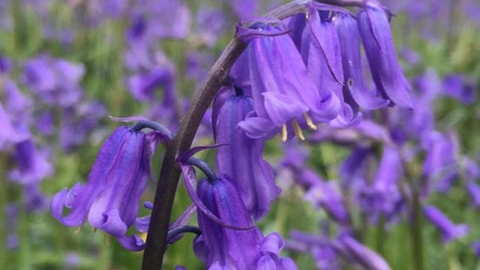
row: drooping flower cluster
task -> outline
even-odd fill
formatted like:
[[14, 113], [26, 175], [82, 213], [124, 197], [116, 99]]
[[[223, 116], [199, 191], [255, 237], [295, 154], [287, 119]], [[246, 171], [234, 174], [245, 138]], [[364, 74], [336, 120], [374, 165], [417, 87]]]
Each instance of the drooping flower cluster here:
[[[357, 21], [347, 10], [321, 5], [306, 4], [307, 13], [301, 13], [291, 18], [288, 25], [291, 31], [280, 21], [269, 19], [252, 19], [241, 22], [237, 27], [237, 36], [248, 44], [248, 48], [233, 67], [231, 75], [235, 84], [243, 87], [248, 95], [252, 96], [254, 104], [254, 113], [238, 125], [251, 138], [269, 137], [281, 130], [283, 141], [291, 137], [292, 131], [298, 138], [303, 139], [302, 128], [308, 127], [316, 130], [316, 124], [329, 121], [332, 126], [348, 126], [357, 125], [361, 119], [360, 107], [366, 110], [378, 109], [389, 104], [409, 108], [413, 107], [410, 83], [405, 79], [397, 60], [388, 22], [390, 13], [374, 1], [366, 1], [360, 10]], [[364, 45], [376, 90], [367, 90], [363, 75], [360, 52], [360, 37]]]
[[[233, 269], [268, 269], [291, 270], [299, 269], [290, 258], [281, 258], [279, 254], [284, 245], [282, 237], [276, 232], [264, 237], [259, 228], [255, 226], [251, 217], [251, 213], [245, 204], [245, 200], [239, 192], [238, 181], [243, 179], [234, 179], [225, 174], [218, 176], [202, 165], [188, 159], [191, 154], [187, 153], [181, 157], [179, 161], [181, 165], [183, 175], [187, 189], [198, 209], [198, 225], [202, 233], [194, 239], [194, 250], [198, 258], [203, 261], [208, 269], [228, 268]], [[207, 178], [200, 181], [195, 192], [192, 184], [196, 182], [196, 175], [194, 169], [188, 163], [197, 165], [206, 173]]]

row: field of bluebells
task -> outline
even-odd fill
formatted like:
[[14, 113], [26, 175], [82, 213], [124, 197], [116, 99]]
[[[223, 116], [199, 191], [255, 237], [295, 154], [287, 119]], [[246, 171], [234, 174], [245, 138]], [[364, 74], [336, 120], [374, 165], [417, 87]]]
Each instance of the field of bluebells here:
[[343, 0], [299, 1], [261, 0], [0, 0], [0, 269], [7, 269], [310, 269], [386, 269], [439, 270], [480, 269], [480, 97], [480, 2], [476, 0]]

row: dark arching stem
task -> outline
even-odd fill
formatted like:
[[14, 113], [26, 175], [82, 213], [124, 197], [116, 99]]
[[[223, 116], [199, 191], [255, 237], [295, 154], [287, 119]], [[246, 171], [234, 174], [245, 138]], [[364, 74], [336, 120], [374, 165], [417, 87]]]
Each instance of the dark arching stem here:
[[198, 168], [207, 176], [207, 180], [211, 183], [217, 182], [218, 178], [214, 171], [210, 168], [206, 162], [202, 160], [195, 157], [190, 157], [187, 161], [186, 163], [190, 165], [192, 165]]

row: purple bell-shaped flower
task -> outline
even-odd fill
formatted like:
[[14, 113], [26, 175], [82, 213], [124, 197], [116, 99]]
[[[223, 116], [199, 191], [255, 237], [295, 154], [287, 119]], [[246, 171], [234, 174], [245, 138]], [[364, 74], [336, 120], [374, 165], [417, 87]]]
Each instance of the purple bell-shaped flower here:
[[287, 140], [290, 136], [288, 130], [292, 130], [298, 138], [303, 139], [302, 126], [316, 129], [316, 123], [333, 119], [337, 114], [339, 110], [338, 98], [332, 94], [322, 95], [307, 73], [305, 65], [291, 38], [286, 34], [287, 30], [281, 22], [269, 19], [260, 19], [256, 21], [240, 23], [237, 29], [237, 36], [249, 44], [247, 49], [241, 57], [239, 62], [233, 70], [247, 69], [250, 73], [241, 72], [241, 75], [248, 78], [234, 78], [234, 84], [251, 87], [251, 96], [253, 97], [255, 114], [239, 123], [239, 127], [251, 138], [262, 138], [272, 136], [281, 129], [282, 140]]
[[339, 12], [332, 18], [332, 22], [336, 29], [340, 45], [342, 64], [344, 77], [343, 86], [343, 92], [345, 100], [351, 106], [354, 111], [360, 107], [369, 110], [377, 109], [385, 106], [389, 104], [388, 100], [376, 96], [374, 92], [368, 90], [365, 82], [360, 50], [360, 38], [356, 20], [352, 15], [345, 13]]
[[[69, 190], [65, 189], [56, 194], [52, 199], [51, 206], [52, 215], [63, 224], [67, 226], [79, 226], [87, 220], [94, 227], [102, 230], [116, 237], [125, 248], [132, 250], [140, 250], [144, 248], [144, 242], [135, 235], [126, 237], [127, 230], [136, 220], [141, 196], [145, 189], [150, 173], [150, 159], [154, 149], [157, 141], [156, 132], [146, 134], [138, 130], [126, 127], [119, 127], [105, 141], [100, 150], [85, 185], [78, 183]], [[64, 206], [72, 210], [65, 217], [62, 213]]]
[[392, 105], [396, 105], [406, 108], [412, 108], [414, 107], [411, 95], [412, 89], [409, 83], [403, 74], [397, 59], [392, 36], [389, 24], [390, 12], [382, 7], [378, 1], [374, 0], [367, 0], [358, 14], [358, 26], [367, 58], [369, 63], [372, 76], [378, 92], [386, 99], [390, 100]]
[[275, 184], [273, 171], [271, 167], [262, 157], [264, 145], [264, 139], [253, 139], [248, 137], [242, 130], [238, 128], [237, 124], [245, 119], [249, 113], [253, 112], [253, 101], [251, 97], [245, 96], [242, 89], [235, 87], [235, 92], [232, 87], [227, 87], [223, 89], [227, 91], [229, 96], [222, 104], [216, 99], [214, 111], [216, 112], [212, 121], [215, 127], [215, 139], [217, 144], [225, 144], [217, 149], [217, 159], [218, 171], [222, 174], [226, 174], [232, 177], [234, 184], [239, 192], [248, 210], [256, 221], [268, 212], [271, 202], [277, 197], [281, 190]]
[[333, 92], [340, 102], [340, 111], [337, 117], [330, 123], [335, 126], [348, 126], [358, 124], [362, 117], [357, 108], [353, 108], [344, 97], [342, 88], [344, 80], [344, 75], [342, 67], [342, 59], [340, 42], [335, 27], [331, 22], [329, 16], [319, 16], [327, 13], [323, 11], [319, 12], [311, 6], [308, 11], [307, 23], [303, 33], [301, 44], [301, 53], [307, 68], [308, 75], [322, 95], [327, 95]]

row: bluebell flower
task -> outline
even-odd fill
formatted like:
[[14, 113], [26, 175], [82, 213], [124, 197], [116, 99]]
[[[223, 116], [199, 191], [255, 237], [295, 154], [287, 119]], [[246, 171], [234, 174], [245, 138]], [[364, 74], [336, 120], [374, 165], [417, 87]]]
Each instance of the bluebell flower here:
[[12, 121], [18, 125], [18, 123], [27, 123], [31, 117], [33, 104], [32, 99], [23, 94], [18, 87], [16, 83], [8, 79], [4, 80], [4, 87], [6, 95], [6, 109], [12, 117]]
[[230, 177], [224, 173], [218, 176], [202, 161], [195, 159], [196, 166], [202, 169], [208, 177], [201, 180], [195, 191], [196, 173], [192, 166], [187, 164], [194, 164], [190, 158], [195, 152], [209, 147], [199, 147], [179, 156], [178, 160], [180, 164], [186, 189], [197, 207], [198, 225], [202, 232], [194, 241], [194, 251], [198, 258], [204, 262], [207, 269], [276, 269], [293, 270], [298, 268], [290, 258], [282, 258], [278, 255], [284, 244], [283, 240], [279, 234], [273, 233], [264, 238], [259, 228], [255, 226], [241, 196]]
[[352, 150], [349, 156], [347, 156], [339, 166], [339, 175], [341, 188], [344, 190], [347, 190], [357, 205], [362, 205], [365, 199], [364, 192], [368, 184], [367, 179], [370, 175], [369, 173], [370, 163], [373, 158], [373, 150], [371, 147], [359, 146], [355, 146]]
[[135, 75], [128, 79], [129, 89], [135, 98], [140, 101], [151, 101], [155, 100], [158, 95], [157, 90], [164, 87], [164, 97], [170, 104], [173, 100], [172, 99], [175, 94], [175, 73], [173, 67], [167, 64], [167, 65], [160, 67], [154, 68], [148, 72], [143, 74], [139, 74]]
[[4, 228], [6, 228], [6, 248], [11, 250], [15, 249], [19, 247], [19, 237], [17, 231], [19, 224], [19, 212], [20, 212], [17, 205], [12, 203], [10, 203], [6, 205], [4, 212], [5, 220], [1, 222], [5, 222]]
[[479, 257], [480, 257], [480, 240], [478, 240], [470, 244], [471, 247], [474, 251], [476, 256]]
[[15, 144], [13, 155], [14, 160], [16, 161], [17, 167], [9, 172], [9, 177], [16, 182], [24, 184], [36, 184], [53, 174], [53, 168], [49, 161], [45, 153], [37, 149], [32, 137], [29, 136], [28, 138]]
[[2, 126], [2, 132], [0, 132], [0, 150], [5, 149], [7, 144], [22, 141], [24, 138], [19, 137], [20, 134], [15, 127], [12, 122], [11, 117], [4, 108], [1, 102], [0, 105], [0, 126]]
[[226, 2], [231, 5], [231, 6], [233, 10], [240, 19], [244, 18], [258, 15], [259, 9], [259, 3], [258, 1], [250, 0], [233, 0], [227, 1], [223, 0], [221, 1]]
[[304, 30], [306, 26], [306, 20], [307, 22], [306, 15], [303, 13], [298, 13], [298, 14], [291, 16], [288, 23], [288, 28], [292, 30], [289, 33], [290, 38], [291, 38], [295, 45], [298, 51], [301, 51], [302, 38]]
[[[118, 127], [105, 141], [100, 150], [85, 185], [77, 183], [69, 190], [65, 189], [56, 194], [53, 198], [51, 204], [52, 215], [63, 224], [67, 226], [78, 226], [84, 223], [86, 219], [94, 227], [102, 230], [116, 237], [125, 248], [132, 250], [139, 250], [144, 248], [144, 242], [136, 235], [126, 236], [127, 229], [134, 224], [137, 217], [139, 201], [150, 176], [150, 158], [153, 153], [152, 143], [156, 145], [156, 138], [151, 136], [144, 133], [127, 127]], [[64, 217], [62, 213], [64, 206], [72, 210]]]
[[448, 96], [452, 97], [460, 101], [465, 104], [471, 104], [476, 101], [477, 97], [476, 92], [476, 85], [473, 80], [469, 79], [464, 75], [454, 74], [450, 74], [443, 79], [442, 92]]
[[28, 61], [25, 66], [23, 77], [25, 83], [30, 90], [46, 103], [52, 105], [57, 105], [63, 107], [67, 107], [76, 104], [82, 98], [82, 91], [79, 84], [85, 72], [83, 65], [73, 63], [60, 59], [56, 59], [47, 55], [43, 55]]
[[383, 153], [374, 179], [372, 184], [364, 189], [365, 200], [363, 206], [364, 210], [371, 215], [371, 216], [375, 221], [382, 214], [390, 218], [395, 212], [399, 210], [398, 207], [402, 203], [403, 197], [398, 187], [398, 182], [401, 178], [403, 174], [403, 169], [401, 163], [401, 157], [397, 149], [388, 146], [383, 148]]
[[476, 160], [474, 160], [468, 157], [464, 157], [461, 161], [461, 166], [463, 174], [463, 178], [466, 179], [466, 188], [471, 198], [473, 207], [480, 208], [480, 187], [478, 181], [480, 178], [480, 167]]
[[[424, 143], [424, 147], [426, 151], [426, 155], [422, 171], [422, 177], [426, 180], [429, 185], [434, 184], [444, 192], [448, 192], [453, 181], [457, 177], [458, 171], [458, 165], [455, 156], [458, 150], [455, 142], [448, 136], [437, 131], [431, 131], [428, 135], [426, 140]], [[445, 179], [452, 180], [445, 182]], [[450, 185], [442, 185], [446, 183]]]
[[[60, 138], [60, 144], [65, 152], [72, 152], [78, 147], [86, 142], [90, 135], [93, 138], [92, 133], [98, 132], [98, 126], [99, 122], [106, 114], [106, 108], [98, 101], [96, 102], [81, 102], [74, 106], [63, 109], [62, 116], [63, 125], [60, 128], [59, 136]], [[48, 132], [49, 126], [53, 124], [48, 122], [48, 115], [45, 123], [45, 125], [40, 128]]]
[[367, 89], [364, 77], [363, 65], [361, 61], [360, 44], [360, 38], [356, 19], [348, 13], [337, 12], [331, 20], [337, 31], [340, 46], [342, 65], [344, 77], [343, 84], [343, 92], [346, 102], [351, 106], [354, 111], [358, 110], [358, 106], [365, 109], [372, 110], [387, 106], [389, 101], [375, 95], [377, 94]]
[[475, 208], [479, 208], [480, 206], [480, 187], [475, 181], [471, 180], [469, 180], [466, 185], [468, 193], [469, 193], [472, 201], [472, 203]]
[[335, 126], [348, 126], [358, 124], [362, 116], [359, 112], [358, 108], [354, 108], [345, 100], [342, 88], [344, 80], [344, 75], [342, 65], [342, 59], [340, 43], [335, 26], [330, 22], [331, 18], [324, 16], [321, 17], [319, 12], [311, 6], [308, 10], [307, 24], [304, 30], [301, 43], [301, 53], [304, 61], [307, 67], [307, 71], [310, 78], [314, 83], [316, 87], [322, 91], [322, 95], [329, 95], [332, 91], [340, 102], [341, 109], [338, 115], [331, 123]]
[[82, 259], [79, 254], [71, 252], [69, 252], [64, 255], [64, 261], [63, 268], [66, 269], [75, 269], [80, 267], [81, 265]]
[[243, 131], [238, 128], [237, 124], [245, 119], [249, 113], [253, 112], [253, 101], [251, 97], [245, 96], [243, 90], [237, 87], [233, 90], [232, 86], [224, 88], [229, 96], [226, 100], [222, 102], [217, 99], [214, 101], [215, 111], [213, 122], [215, 130], [215, 140], [217, 144], [226, 144], [217, 149], [217, 157], [216, 159], [219, 173], [227, 174], [232, 177], [233, 182], [240, 194], [248, 210], [257, 221], [268, 212], [271, 203], [279, 194], [280, 190], [275, 183], [273, 170], [269, 164], [262, 158], [264, 145], [264, 139], [253, 139], [248, 137]]
[[433, 104], [435, 99], [439, 96], [439, 91], [441, 87], [441, 82], [437, 73], [433, 69], [429, 69], [423, 74], [417, 77], [414, 82], [415, 89], [417, 90], [418, 95], [415, 96], [415, 111], [405, 110], [397, 110], [398, 114], [397, 115], [401, 117], [396, 125], [401, 126], [401, 128], [409, 137], [416, 138], [423, 142], [428, 139], [429, 134], [435, 127], [435, 121]]
[[128, 8], [128, 1], [126, 0], [107, 0], [101, 2], [101, 8], [104, 14], [99, 14], [100, 16], [102, 15], [106, 15], [116, 19], [120, 18]]
[[307, 162], [307, 156], [296, 148], [289, 147], [287, 151], [287, 155], [281, 163], [281, 166], [291, 171], [293, 180], [299, 185], [305, 189], [305, 199], [311, 203], [316, 208], [321, 208], [334, 220], [340, 224], [346, 226], [350, 226], [350, 218], [337, 182], [333, 181], [328, 182], [320, 178], [317, 173], [306, 166]]
[[176, 71], [172, 63], [168, 59], [163, 59], [162, 62], [148, 68], [148, 71], [139, 73], [130, 77], [128, 81], [129, 90], [136, 99], [143, 102], [147, 102], [151, 105], [144, 114], [153, 119], [157, 119], [173, 130], [177, 128], [179, 120], [179, 112], [181, 110], [178, 106], [178, 101], [175, 82], [176, 78]]
[[197, 24], [196, 35], [201, 43], [209, 47], [213, 47], [227, 26], [226, 22], [226, 18], [222, 10], [218, 9], [214, 9], [211, 7], [203, 7], [198, 11], [197, 18]]
[[240, 195], [233, 184], [231, 179], [227, 176], [223, 175], [216, 182], [210, 182], [205, 179], [200, 182], [197, 191], [198, 196], [212, 213], [227, 223], [242, 227], [251, 227], [251, 229], [245, 230], [237, 230], [225, 227], [212, 220], [200, 210], [198, 213], [198, 222], [199, 226], [202, 231], [201, 235], [195, 239], [194, 248], [195, 253], [201, 260], [205, 262], [207, 269], [215, 269], [223, 267], [229, 267], [232, 269], [297, 269], [295, 263], [288, 258], [280, 258], [279, 253], [283, 246], [283, 240], [279, 234], [273, 233], [266, 237], [264, 237], [259, 229], [253, 226], [253, 223]]
[[338, 250], [345, 256], [354, 262], [359, 264], [366, 269], [373, 270], [389, 270], [391, 269], [387, 262], [381, 256], [364, 245], [348, 234], [342, 234], [338, 239], [337, 243], [339, 246]]
[[406, 108], [412, 108], [414, 107], [411, 95], [412, 89], [409, 83], [403, 74], [397, 59], [392, 36], [389, 24], [391, 14], [388, 10], [384, 9], [378, 1], [374, 0], [367, 0], [358, 13], [358, 26], [361, 37], [369, 64], [371, 73], [376, 86], [376, 90], [380, 93], [383, 98], [390, 100], [391, 104]]
[[47, 196], [44, 195], [40, 189], [40, 187], [39, 183], [35, 183], [31, 184], [28, 184], [24, 186], [24, 198], [25, 204], [27, 211], [32, 212], [43, 211], [47, 208], [48, 204], [48, 200]]
[[239, 81], [234, 79], [235, 84], [243, 86], [249, 85], [253, 99], [255, 113], [243, 121], [239, 123], [239, 127], [244, 130], [250, 138], [263, 138], [271, 136], [281, 130], [282, 140], [291, 139], [293, 132], [299, 139], [304, 139], [302, 132], [302, 126], [316, 129], [315, 123], [333, 119], [339, 111], [339, 102], [337, 97], [331, 94], [322, 95], [307, 73], [305, 65], [293, 42], [287, 34], [286, 28], [278, 21], [266, 19], [261, 19], [257, 21], [240, 23], [237, 28], [237, 36], [250, 44], [240, 59], [244, 66], [235, 68], [249, 70], [248, 78], [241, 78], [249, 81]]
[[[345, 226], [349, 226], [350, 222], [350, 218], [349, 213], [345, 205], [344, 199], [336, 182], [332, 181], [328, 182], [320, 180], [315, 184], [309, 188], [305, 195], [306, 200], [310, 201], [314, 207], [320, 208], [324, 209], [331, 218], [340, 224]], [[310, 171], [309, 177], [316, 177], [316, 174], [314, 172]], [[306, 176], [306, 173], [302, 174]]]
[[316, 264], [319, 269], [332, 270], [337, 270], [341, 269], [341, 264], [340, 255], [335, 246], [335, 242], [322, 235], [314, 235], [301, 232], [297, 231], [292, 231], [290, 235], [295, 244], [300, 244], [304, 246], [304, 251], [309, 250], [315, 260]]
[[4, 73], [5, 74], [10, 72], [11, 68], [12, 65], [10, 60], [2, 55], [0, 55], [0, 73]]
[[[145, 53], [150, 50], [154, 50], [155, 44], [159, 38], [165, 38], [182, 39], [186, 38], [190, 31], [191, 15], [190, 11], [184, 1], [178, 0], [173, 1], [163, 0], [157, 1], [135, 1], [128, 10], [131, 11], [132, 25], [133, 27], [129, 29], [127, 38], [129, 45], [139, 48], [143, 47]], [[137, 47], [139, 41], [144, 44]], [[136, 61], [133, 58], [131, 60]]]
[[442, 233], [442, 240], [444, 244], [450, 241], [454, 240], [463, 236], [469, 231], [469, 227], [464, 224], [460, 224], [456, 225], [437, 208], [429, 205], [424, 207], [423, 212], [426, 218]]

